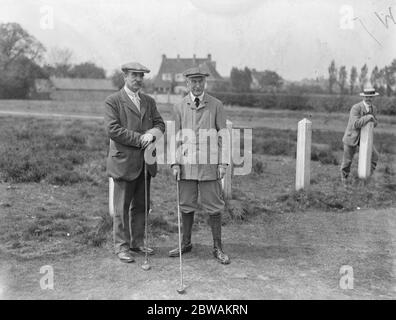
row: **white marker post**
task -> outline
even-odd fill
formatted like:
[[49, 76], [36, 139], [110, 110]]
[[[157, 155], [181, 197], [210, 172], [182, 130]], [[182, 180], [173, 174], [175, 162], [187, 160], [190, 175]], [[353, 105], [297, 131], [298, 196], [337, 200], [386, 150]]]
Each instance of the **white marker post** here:
[[[232, 131], [233, 123], [227, 119], [226, 123], [227, 129], [229, 133], [229, 142], [227, 147], [228, 149], [228, 160], [229, 164], [226, 170], [226, 174], [222, 180], [222, 186], [224, 198], [225, 200], [232, 199], [232, 174], [233, 170], [232, 155]], [[219, 152], [221, 151], [220, 149]]]
[[114, 215], [114, 183], [113, 178], [109, 177], [109, 213], [112, 218]]
[[360, 179], [366, 179], [370, 176], [371, 172], [371, 162], [373, 143], [373, 133], [374, 123], [370, 121], [366, 125], [361, 128], [360, 135], [359, 157], [358, 164], [358, 175]]
[[305, 118], [298, 122], [297, 143], [296, 169], [296, 190], [305, 189], [309, 188], [310, 182], [310, 170], [311, 148], [312, 124], [313, 123]]

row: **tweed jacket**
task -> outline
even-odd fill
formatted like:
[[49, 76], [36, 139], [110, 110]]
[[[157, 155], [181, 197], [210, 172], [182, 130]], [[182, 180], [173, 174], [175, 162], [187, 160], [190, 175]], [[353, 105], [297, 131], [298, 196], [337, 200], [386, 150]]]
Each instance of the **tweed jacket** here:
[[[218, 99], [204, 92], [203, 98], [198, 108], [192, 100], [190, 94], [187, 94], [182, 101], [174, 106], [173, 111], [173, 117], [175, 124], [176, 138], [176, 153], [175, 164], [179, 164], [181, 168], [180, 178], [186, 180], [196, 180], [203, 181], [218, 180], [217, 168], [219, 164], [225, 165], [229, 165], [229, 155], [230, 149], [228, 141], [223, 134], [227, 134], [226, 123], [226, 117], [223, 105]], [[190, 131], [191, 135], [179, 135], [186, 129]], [[204, 132], [209, 132], [210, 129], [212, 134], [209, 139], [205, 137]]]
[[[106, 131], [110, 140], [107, 161], [107, 175], [113, 179], [131, 181], [136, 179], [143, 168], [144, 160], [144, 150], [141, 149], [140, 140], [141, 135], [148, 132], [152, 134], [157, 140], [165, 132], [165, 125], [163, 120], [157, 109], [154, 99], [147, 95], [139, 93], [140, 101], [140, 112], [123, 88], [105, 99], [105, 113], [104, 118]], [[152, 164], [148, 164], [148, 171], [150, 175], [154, 177], [157, 171], [157, 163]]]
[[[352, 106], [349, 117], [349, 119], [346, 130], [342, 139], [343, 143], [349, 146], [355, 146], [359, 145], [360, 139], [360, 131], [363, 126], [367, 124], [370, 120], [370, 113], [367, 111], [363, 101], [362, 101]], [[374, 126], [377, 126], [377, 121], [376, 117], [377, 113], [377, 109], [373, 104], [372, 109], [372, 115], [375, 117]]]

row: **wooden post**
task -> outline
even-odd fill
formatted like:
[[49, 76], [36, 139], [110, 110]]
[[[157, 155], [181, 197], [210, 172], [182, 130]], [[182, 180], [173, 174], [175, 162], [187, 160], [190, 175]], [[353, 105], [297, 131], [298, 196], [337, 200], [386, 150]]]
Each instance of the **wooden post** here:
[[114, 183], [113, 178], [109, 177], [109, 213], [112, 218], [114, 215]]
[[305, 189], [309, 188], [310, 182], [310, 170], [311, 148], [312, 124], [313, 123], [305, 118], [298, 122], [297, 145], [296, 168], [296, 190]]
[[366, 125], [361, 128], [360, 135], [359, 155], [358, 166], [358, 176], [362, 179], [366, 179], [370, 176], [371, 172], [371, 162], [373, 142], [373, 133], [374, 123], [369, 121]]
[[[222, 180], [222, 186], [224, 198], [225, 200], [232, 199], [232, 174], [233, 170], [232, 155], [232, 129], [233, 123], [227, 119], [226, 123], [227, 129], [229, 133], [229, 140], [227, 148], [228, 148], [228, 159], [229, 165], [227, 168], [226, 173], [223, 179]], [[221, 150], [218, 151], [221, 152]]]

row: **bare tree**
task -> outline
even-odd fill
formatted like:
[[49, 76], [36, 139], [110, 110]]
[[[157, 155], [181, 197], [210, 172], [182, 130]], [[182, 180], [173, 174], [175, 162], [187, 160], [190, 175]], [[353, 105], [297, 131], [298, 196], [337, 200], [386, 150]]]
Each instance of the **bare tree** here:
[[71, 65], [73, 54], [72, 50], [68, 48], [52, 47], [49, 51], [46, 58], [48, 64], [52, 66], [63, 65]]
[[49, 74], [60, 77], [68, 77], [70, 70], [72, 67], [72, 62], [73, 54], [72, 50], [66, 48], [52, 47], [48, 53], [46, 59], [46, 68]]

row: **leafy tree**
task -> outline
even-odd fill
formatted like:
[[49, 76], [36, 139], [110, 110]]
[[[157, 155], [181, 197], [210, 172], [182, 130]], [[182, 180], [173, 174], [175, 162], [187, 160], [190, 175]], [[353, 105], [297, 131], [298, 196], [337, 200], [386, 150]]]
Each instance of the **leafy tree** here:
[[336, 85], [337, 79], [337, 70], [334, 59], [332, 60], [330, 65], [328, 69], [329, 75], [329, 93], [332, 94], [333, 92], [333, 87], [335, 83]]
[[45, 51], [44, 46], [17, 23], [0, 23], [0, 30], [0, 98], [26, 98], [34, 84], [34, 79], [38, 77], [49, 77], [39, 65]]
[[370, 80], [371, 85], [372, 85], [377, 91], [380, 85], [380, 72], [377, 66], [375, 66], [372, 71], [371, 73]]
[[251, 74], [250, 70], [246, 67], [244, 70], [240, 70], [234, 67], [233, 67], [231, 71], [230, 77], [231, 85], [234, 91], [241, 92], [248, 92], [250, 91], [250, 87], [252, 80]]
[[346, 68], [345, 66], [341, 66], [338, 75], [338, 83], [340, 90], [341, 94], [344, 94], [345, 92], [346, 83], [347, 77], [347, 73]]
[[104, 69], [95, 65], [95, 64], [90, 62], [87, 62], [79, 64], [73, 66], [69, 72], [70, 77], [75, 78], [89, 78], [102, 79], [106, 77], [106, 73]]
[[265, 70], [259, 80], [260, 85], [261, 87], [272, 86], [278, 89], [283, 85], [283, 81], [282, 77], [278, 75], [275, 71]]
[[247, 67], [245, 67], [244, 70], [246, 82], [249, 84], [249, 88], [248, 92], [250, 90], [250, 86], [252, 82], [253, 79], [252, 78], [251, 70]]
[[41, 59], [45, 50], [44, 46], [34, 37], [22, 28], [19, 24], [15, 23], [0, 23], [0, 65], [3, 69], [7, 69], [13, 62], [21, 58], [26, 58], [33, 62], [38, 63]]
[[121, 89], [124, 85], [125, 84], [124, 80], [124, 76], [123, 72], [119, 71], [120, 70], [115, 70], [111, 76], [111, 78], [113, 85], [119, 89]]
[[358, 75], [357, 69], [354, 65], [351, 69], [350, 76], [350, 94], [352, 95], [354, 94], [354, 90]]
[[359, 77], [359, 84], [362, 92], [367, 82], [368, 68], [366, 64], [365, 63], [361, 69], [361, 71]]

